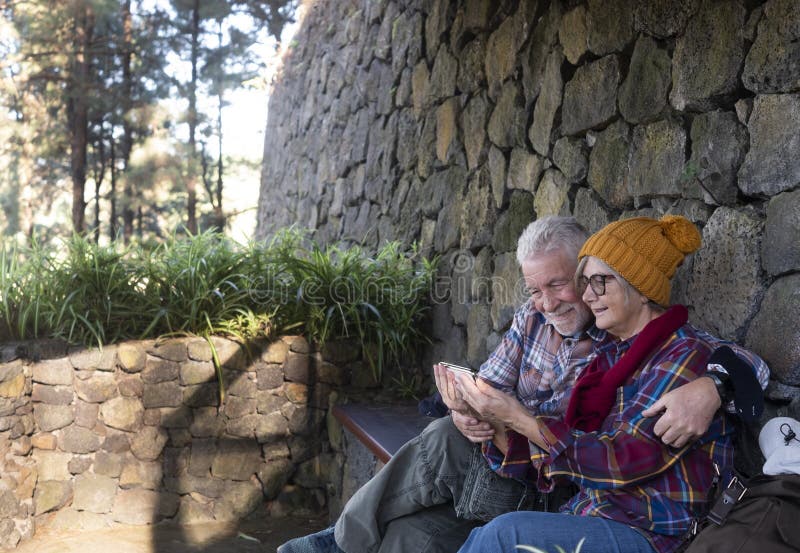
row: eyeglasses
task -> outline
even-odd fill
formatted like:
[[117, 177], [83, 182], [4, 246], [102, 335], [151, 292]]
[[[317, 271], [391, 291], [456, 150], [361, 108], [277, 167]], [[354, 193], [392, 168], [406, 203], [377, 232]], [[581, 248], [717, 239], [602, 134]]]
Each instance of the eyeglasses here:
[[606, 292], [606, 281], [609, 279], [615, 279], [615, 276], [611, 274], [595, 274], [588, 277], [582, 275], [577, 279], [581, 294], [589, 285], [597, 296], [603, 296]]

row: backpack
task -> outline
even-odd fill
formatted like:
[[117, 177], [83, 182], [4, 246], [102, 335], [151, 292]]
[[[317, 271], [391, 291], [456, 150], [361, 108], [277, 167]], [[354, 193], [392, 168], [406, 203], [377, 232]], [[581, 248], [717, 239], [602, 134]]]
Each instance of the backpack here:
[[721, 504], [732, 505], [729, 512], [718, 520], [719, 524], [711, 522], [700, 531], [683, 553], [796, 553], [800, 551], [800, 475], [776, 475], [775, 476], [759, 475], [749, 479], [743, 495], [733, 496], [733, 500], [726, 499], [724, 494], [715, 504], [712, 513]]

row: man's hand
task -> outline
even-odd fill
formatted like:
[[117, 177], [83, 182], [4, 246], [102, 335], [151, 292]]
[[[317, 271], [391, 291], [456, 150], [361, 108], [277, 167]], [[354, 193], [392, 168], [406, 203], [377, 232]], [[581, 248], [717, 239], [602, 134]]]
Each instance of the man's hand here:
[[446, 406], [452, 411], [459, 411], [465, 413], [469, 412], [470, 408], [456, 388], [454, 379], [452, 373], [445, 367], [437, 363], [434, 367], [434, 377], [436, 386]]
[[468, 414], [453, 410], [451, 413], [452, 420], [457, 429], [470, 441], [474, 443], [482, 443], [494, 438], [495, 431], [490, 423], [482, 421]]
[[663, 443], [672, 447], [679, 448], [703, 435], [710, 425], [714, 415], [721, 406], [721, 402], [714, 383], [710, 378], [701, 377], [665, 394], [650, 407], [641, 413], [646, 417], [660, 416], [654, 427], [654, 433], [661, 438]]

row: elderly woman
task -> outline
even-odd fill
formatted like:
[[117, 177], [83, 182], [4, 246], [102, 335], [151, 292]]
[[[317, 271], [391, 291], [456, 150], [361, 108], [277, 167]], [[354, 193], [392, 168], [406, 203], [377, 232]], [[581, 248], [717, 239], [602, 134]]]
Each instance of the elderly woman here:
[[712, 349], [687, 322], [687, 310], [681, 306], [668, 307], [671, 278], [686, 255], [700, 247], [700, 236], [695, 226], [682, 217], [668, 216], [659, 221], [645, 217], [614, 222], [592, 236], [581, 249], [576, 277], [599, 328], [607, 332], [606, 339], [595, 345], [597, 356], [577, 380], [565, 418], [522, 417], [503, 400], [502, 393], [479, 380], [456, 376], [460, 392], [478, 413], [506, 427], [505, 435], [499, 433], [493, 444], [505, 453], [504, 466], [531, 463], [537, 470], [540, 489], [549, 489], [557, 479], [568, 479], [579, 486], [579, 492], [562, 507], [562, 513], [518, 512], [502, 515], [485, 526], [474, 530], [460, 552], [513, 552], [516, 545], [529, 545], [551, 552], [558, 546], [571, 551], [584, 539], [583, 550], [595, 553], [671, 553], [680, 547], [695, 518], [702, 513], [715, 474], [714, 463], [722, 467], [732, 464], [731, 427], [720, 413], [699, 441], [677, 448], [665, 445], [653, 431], [654, 420], [641, 414], [662, 395], [704, 374]]

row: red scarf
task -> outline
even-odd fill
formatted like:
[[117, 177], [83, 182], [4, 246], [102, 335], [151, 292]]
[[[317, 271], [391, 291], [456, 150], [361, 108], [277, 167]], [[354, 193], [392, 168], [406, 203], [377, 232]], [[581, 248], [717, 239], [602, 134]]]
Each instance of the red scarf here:
[[649, 322], [635, 338], [627, 352], [608, 370], [601, 366], [601, 356], [597, 356], [587, 367], [575, 383], [565, 416], [565, 421], [570, 427], [589, 432], [598, 430], [611, 409], [616, 397], [616, 390], [626, 382], [628, 378], [638, 370], [641, 364], [653, 354], [657, 348], [688, 320], [688, 311], [683, 305], [676, 305], [669, 308], [665, 313]]

